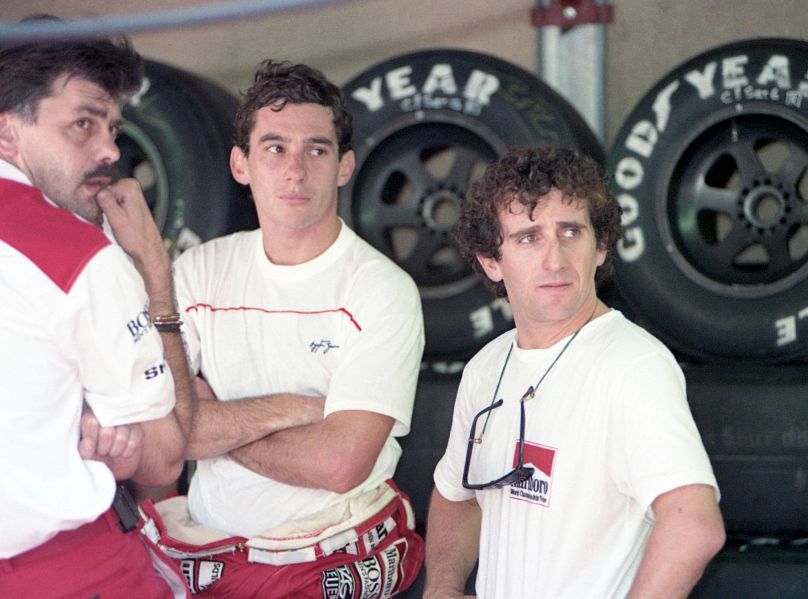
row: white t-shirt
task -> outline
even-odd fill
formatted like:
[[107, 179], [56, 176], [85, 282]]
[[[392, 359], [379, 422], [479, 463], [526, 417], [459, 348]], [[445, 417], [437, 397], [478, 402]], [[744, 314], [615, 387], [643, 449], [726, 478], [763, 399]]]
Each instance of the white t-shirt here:
[[179, 256], [174, 268], [179, 305], [184, 314], [186, 338], [193, 369], [203, 374], [219, 400], [231, 400], [282, 392], [326, 396], [325, 415], [342, 410], [365, 410], [391, 416], [396, 422], [367, 481], [346, 494], [285, 484], [250, 471], [226, 456], [199, 461], [188, 493], [190, 513], [197, 522], [233, 534], [251, 537], [289, 520], [309, 515], [376, 486], [393, 475], [401, 450], [393, 437], [408, 434], [424, 338], [419, 293], [411, 277], [343, 224], [339, 237], [327, 251], [303, 265], [276, 266], [265, 257], [260, 230], [238, 233], [206, 243]]
[[[650, 505], [658, 495], [684, 485], [701, 483], [717, 487], [712, 469], [686, 402], [684, 378], [676, 361], [662, 344], [614, 310], [584, 326], [538, 388], [534, 398], [526, 402], [525, 463], [536, 467], [533, 477], [524, 483], [500, 489], [466, 490], [461, 483], [470, 425], [474, 415], [489, 405], [510, 346], [514, 345], [497, 398], [504, 398], [504, 405], [492, 411], [482, 443], [474, 447], [468, 482], [486, 483], [513, 469], [519, 434], [519, 400], [530, 385], [535, 385], [570, 337], [547, 349], [518, 349], [513, 329], [489, 343], [468, 363], [459, 388], [447, 452], [436, 467], [434, 481], [441, 495], [454, 502], [475, 498], [483, 511], [477, 589], [483, 599], [545, 596], [557, 599], [604, 599], [625, 597], [632, 583], [654, 521]], [[480, 419], [475, 433], [479, 436], [485, 417]]]
[[111, 472], [102, 462], [82, 460], [78, 454], [79, 422], [85, 400], [104, 425], [111, 426], [159, 418], [169, 413], [174, 406], [173, 379], [164, 361], [161, 342], [148, 317], [148, 299], [140, 277], [122, 250], [98, 229], [46, 200], [17, 169], [0, 159], [0, 304], [3, 316], [0, 320], [0, 379], [4, 382], [0, 402], [0, 455], [3, 459], [3, 472], [0, 478], [0, 558], [13, 556], [45, 542], [59, 532], [93, 521], [111, 505], [116, 483]]

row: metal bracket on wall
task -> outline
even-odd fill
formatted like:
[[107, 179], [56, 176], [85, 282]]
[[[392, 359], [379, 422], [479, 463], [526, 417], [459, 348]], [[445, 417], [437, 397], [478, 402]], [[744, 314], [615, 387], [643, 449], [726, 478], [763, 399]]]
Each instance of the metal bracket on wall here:
[[537, 6], [531, 10], [531, 24], [537, 28], [538, 44], [537, 68], [539, 76], [575, 107], [601, 141], [605, 141], [605, 24], [613, 22], [614, 12], [612, 5], [599, 0], [537, 0]]

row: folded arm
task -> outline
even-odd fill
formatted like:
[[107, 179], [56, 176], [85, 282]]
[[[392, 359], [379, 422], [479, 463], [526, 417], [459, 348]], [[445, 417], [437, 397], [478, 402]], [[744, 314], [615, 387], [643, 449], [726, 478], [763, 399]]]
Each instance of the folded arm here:
[[278, 481], [302, 487], [322, 488], [340, 493], [344, 493], [357, 486], [369, 476], [395, 421], [392, 417], [373, 412], [357, 410], [348, 410], [331, 413], [323, 420], [314, 424], [283, 430], [229, 452], [232, 458], [247, 468]]
[[323, 418], [324, 398], [282, 393], [253, 398], [227, 401], [219, 401], [205, 380], [196, 376], [194, 383], [199, 401], [198, 410], [186, 453], [188, 459], [202, 459], [221, 455], [284, 429], [320, 422]]

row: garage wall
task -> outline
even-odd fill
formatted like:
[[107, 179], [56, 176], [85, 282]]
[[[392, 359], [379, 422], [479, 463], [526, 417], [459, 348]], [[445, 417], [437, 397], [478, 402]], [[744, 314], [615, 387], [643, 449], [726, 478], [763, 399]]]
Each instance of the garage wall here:
[[[317, 6], [238, 21], [131, 35], [141, 54], [206, 76], [234, 91], [248, 86], [254, 65], [265, 57], [283, 58], [314, 65], [340, 84], [375, 62], [402, 53], [435, 46], [453, 46], [489, 53], [535, 72], [537, 61], [537, 35], [528, 18], [533, 0], [343, 0]], [[716, 45], [750, 36], [808, 37], [808, 14], [803, 0], [674, 0], [612, 0], [616, 21], [607, 27], [606, 140], [609, 144], [623, 120], [645, 91], [662, 75], [692, 55]], [[107, 0], [60, 0], [58, 14], [65, 17], [123, 14], [223, 3], [228, 0], [140, 0], [136, 3]], [[13, 21], [33, 12], [54, 12], [53, 0], [3, 0], [2, 20]]]

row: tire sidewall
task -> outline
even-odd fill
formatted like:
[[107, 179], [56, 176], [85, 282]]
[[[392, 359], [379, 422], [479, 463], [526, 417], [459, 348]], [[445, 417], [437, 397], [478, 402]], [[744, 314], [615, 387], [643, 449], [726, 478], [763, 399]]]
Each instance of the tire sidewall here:
[[[664, 216], [673, 169], [684, 158], [691, 143], [710, 126], [738, 115], [773, 115], [787, 118], [803, 131], [808, 131], [808, 96], [797, 98], [799, 84], [808, 85], [808, 44], [792, 40], [763, 39], [739, 42], [713, 49], [684, 63], [660, 80], [633, 110], [615, 139], [609, 158], [613, 192], [624, 210], [625, 237], [618, 246], [616, 269], [619, 288], [628, 303], [645, 316], [654, 332], [673, 347], [696, 358], [786, 360], [802, 356], [808, 346], [808, 278], [792, 283], [788, 288], [751, 291], [747, 295], [722, 291], [719, 284], [684, 273], [683, 259], [672, 246], [669, 220]], [[759, 83], [761, 72], [774, 56], [787, 56], [792, 80], [788, 86], [780, 87], [774, 79]], [[701, 89], [687, 78], [700, 82]]]
[[229, 169], [232, 129], [237, 100], [223, 89], [190, 73], [153, 61], [146, 61], [144, 71], [145, 89], [123, 108], [125, 123], [124, 135], [129, 134], [141, 148], [144, 143], [151, 148], [151, 161], [164, 179], [165, 195], [159, 214], [155, 216], [164, 238], [171, 245], [182, 243], [181, 236], [204, 240], [245, 228], [252, 228], [257, 225], [252, 204], [246, 191], [232, 179]]

